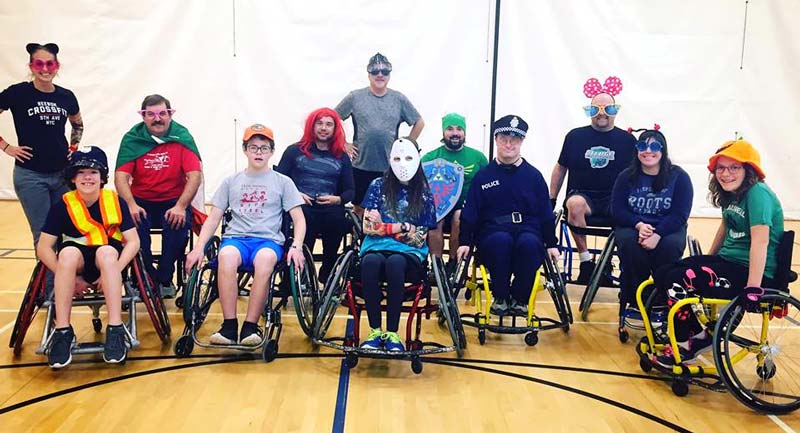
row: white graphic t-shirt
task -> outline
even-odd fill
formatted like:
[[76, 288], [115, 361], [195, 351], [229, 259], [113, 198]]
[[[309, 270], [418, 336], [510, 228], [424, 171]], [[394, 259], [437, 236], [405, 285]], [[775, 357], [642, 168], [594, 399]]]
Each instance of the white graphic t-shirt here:
[[237, 173], [224, 179], [222, 183], [212, 198], [212, 205], [223, 210], [230, 208], [232, 212], [232, 217], [223, 236], [224, 238], [237, 237], [253, 237], [269, 239], [279, 244], [283, 244], [285, 238], [281, 230], [283, 213], [303, 204], [303, 199], [292, 180], [288, 177], [271, 170], [265, 173], [251, 175], [244, 172]]

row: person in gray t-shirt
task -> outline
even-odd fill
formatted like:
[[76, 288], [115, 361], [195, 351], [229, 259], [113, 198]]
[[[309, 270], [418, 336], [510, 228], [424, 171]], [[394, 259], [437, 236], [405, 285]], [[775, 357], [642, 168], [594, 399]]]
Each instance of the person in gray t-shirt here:
[[[354, 204], [361, 203], [368, 187], [372, 180], [382, 175], [388, 168], [389, 153], [393, 142], [397, 139], [399, 125], [404, 122], [412, 127], [409, 135], [414, 141], [418, 138], [425, 124], [417, 110], [403, 94], [388, 88], [392, 65], [384, 55], [378, 53], [370, 58], [367, 68], [370, 87], [355, 90], [349, 93], [335, 108], [343, 121], [352, 116], [354, 129], [353, 144], [348, 146], [348, 152], [353, 160], [353, 170], [355, 189]], [[360, 206], [355, 206], [357, 212], [362, 213]]]
[[[225, 179], [212, 198], [213, 207], [204, 223], [197, 242], [186, 258], [187, 273], [195, 267], [200, 267], [205, 246], [216, 230], [226, 210], [230, 208], [231, 216], [223, 236], [218, 256], [217, 282], [224, 321], [220, 329], [210, 337], [210, 343], [222, 345], [238, 344], [252, 346], [259, 346], [263, 340], [263, 333], [257, 324], [267, 297], [268, 282], [276, 264], [283, 256], [284, 236], [281, 230], [284, 212], [288, 212], [294, 225], [292, 242], [285, 259], [299, 270], [305, 265], [302, 248], [306, 225], [302, 209], [303, 199], [290, 177], [271, 170], [269, 160], [274, 151], [274, 140], [272, 130], [256, 123], [245, 130], [242, 147], [249, 163], [246, 169]], [[240, 266], [254, 273], [247, 313], [241, 331], [237, 336], [238, 324], [236, 307], [238, 294], [237, 273]]]

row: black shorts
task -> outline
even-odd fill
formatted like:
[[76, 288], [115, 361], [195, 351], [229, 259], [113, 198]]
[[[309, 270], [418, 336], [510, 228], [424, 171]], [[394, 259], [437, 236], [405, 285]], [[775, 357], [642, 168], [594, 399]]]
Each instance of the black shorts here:
[[611, 203], [611, 196], [609, 192], [604, 191], [572, 190], [566, 195], [565, 204], [568, 198], [575, 195], [583, 197], [587, 203], [591, 211], [591, 216], [597, 218], [611, 217], [611, 211], [610, 207]]
[[353, 201], [352, 203], [357, 206], [360, 206], [365, 196], [371, 181], [382, 176], [384, 172], [366, 171], [353, 167], [354, 189], [355, 189]]
[[[100, 272], [95, 263], [95, 255], [97, 250], [101, 246], [89, 246], [83, 245], [73, 242], [66, 242], [61, 245], [60, 250], [69, 246], [77, 248], [82, 254], [84, 262], [84, 267], [80, 275], [86, 282], [91, 283], [97, 280], [100, 276]], [[120, 254], [124, 246], [120, 242], [110, 238], [109, 245], [115, 248]]]
[[452, 210], [444, 217], [442, 221], [443, 221], [442, 232], [449, 234], [452, 230], [452, 222], [454, 215], [456, 211], [460, 211], [462, 208], [461, 206], [457, 206]]

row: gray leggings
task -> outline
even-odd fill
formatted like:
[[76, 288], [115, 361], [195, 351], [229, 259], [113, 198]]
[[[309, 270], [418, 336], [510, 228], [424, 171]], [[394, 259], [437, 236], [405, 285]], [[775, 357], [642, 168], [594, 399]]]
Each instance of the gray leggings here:
[[20, 167], [15, 165], [13, 175], [14, 188], [29, 224], [35, 247], [49, 211], [52, 205], [61, 199], [62, 195], [68, 191], [60, 172], [52, 173], [42, 173]]

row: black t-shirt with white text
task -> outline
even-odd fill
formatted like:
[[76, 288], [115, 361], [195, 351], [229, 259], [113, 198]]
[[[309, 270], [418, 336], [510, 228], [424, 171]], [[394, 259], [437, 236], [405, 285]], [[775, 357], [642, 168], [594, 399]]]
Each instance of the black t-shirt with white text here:
[[48, 93], [37, 90], [31, 82], [23, 82], [11, 86], [0, 93], [0, 109], [12, 111], [17, 138], [17, 145], [32, 147], [32, 159], [22, 162], [16, 160], [16, 165], [31, 170], [44, 173], [51, 173], [61, 171], [67, 164], [68, 144], [65, 134], [65, 126], [69, 115], [76, 115], [79, 111], [78, 101], [72, 91], [59, 86], [55, 86], [55, 91]]
[[573, 129], [567, 134], [558, 160], [558, 164], [568, 169], [567, 193], [574, 190], [585, 191], [595, 191], [602, 195], [610, 196], [615, 181], [620, 172], [629, 166], [635, 153], [635, 147], [636, 140], [633, 135], [615, 126], [612, 130], [605, 132], [598, 131], [589, 126]]

